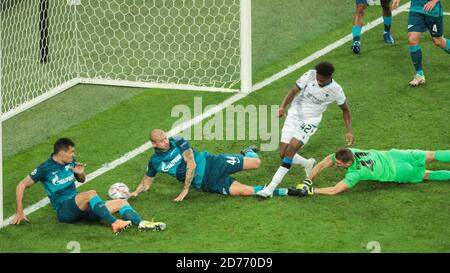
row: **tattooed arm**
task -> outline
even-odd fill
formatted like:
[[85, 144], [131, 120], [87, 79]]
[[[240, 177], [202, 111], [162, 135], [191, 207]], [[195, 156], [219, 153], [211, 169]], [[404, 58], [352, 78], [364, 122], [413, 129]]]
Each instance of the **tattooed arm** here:
[[189, 148], [183, 152], [183, 158], [186, 163], [186, 173], [184, 186], [182, 191], [177, 198], [173, 200], [177, 202], [181, 201], [187, 196], [189, 189], [194, 177], [196, 166], [196, 164], [194, 158], [194, 154], [192, 148]]

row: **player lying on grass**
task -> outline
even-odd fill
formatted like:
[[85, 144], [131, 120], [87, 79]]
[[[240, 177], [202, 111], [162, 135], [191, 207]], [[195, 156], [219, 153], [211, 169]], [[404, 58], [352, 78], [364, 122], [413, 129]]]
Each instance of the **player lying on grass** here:
[[[60, 222], [67, 223], [73, 223], [84, 220], [93, 221], [106, 220], [112, 227], [113, 233], [117, 234], [129, 227], [133, 224], [138, 226], [139, 231], [148, 230], [161, 230], [165, 228], [164, 223], [146, 221], [129, 205], [127, 201], [121, 199], [104, 202], [94, 190], [78, 193], [75, 184], [75, 180], [83, 183], [86, 179], [85, 172], [85, 165], [75, 161], [75, 145], [72, 140], [65, 138], [61, 138], [54, 143], [54, 151], [50, 158], [39, 166], [19, 183], [16, 189], [17, 207], [17, 212], [10, 224], [20, 224], [22, 220], [28, 221], [23, 209], [23, 199], [25, 190], [33, 186], [39, 181], [41, 181]], [[123, 219], [122, 221], [111, 214], [119, 212]]]
[[[355, 54], [360, 54], [361, 44], [360, 38], [361, 36], [361, 32], [363, 24], [363, 18], [365, 11], [369, 5], [369, 2], [373, 2], [373, 0], [356, 0], [356, 8], [353, 25], [352, 29], [353, 39], [352, 49]], [[392, 10], [390, 4], [391, 0], [381, 0], [382, 12], [384, 24], [384, 28], [383, 37], [384, 41], [388, 44], [394, 44], [394, 40], [391, 35], [392, 15]]]
[[282, 159], [281, 165], [274, 175], [270, 183], [263, 190], [258, 192], [257, 195], [263, 198], [271, 197], [275, 189], [282, 181], [284, 177], [289, 171], [292, 164], [304, 166], [307, 178], [315, 163], [314, 159], [306, 159], [297, 153], [309, 140], [316, 132], [322, 119], [323, 114], [331, 103], [335, 103], [341, 108], [346, 129], [346, 136], [347, 145], [352, 145], [354, 142], [351, 115], [343, 89], [332, 77], [334, 70], [333, 65], [327, 62], [321, 62], [312, 70], [310, 70], [300, 77], [284, 99], [279, 110], [279, 117], [284, 115], [286, 107], [291, 104], [288, 114], [283, 126], [279, 150], [279, 154]]
[[[366, 150], [353, 149], [343, 148], [328, 156], [313, 168], [310, 179], [306, 179], [304, 182], [297, 185], [297, 189], [290, 189], [290, 193], [294, 195], [296, 190], [298, 195], [302, 197], [316, 194], [335, 195], [355, 186], [360, 181], [375, 181], [386, 182], [409, 183], [419, 183], [425, 181], [446, 180], [450, 180], [450, 171], [446, 170], [432, 171], [426, 169], [426, 164], [437, 161], [450, 163], [450, 150], [433, 151], [411, 150], [404, 150], [392, 149], [388, 151]], [[332, 187], [321, 188], [313, 187], [312, 182], [323, 170], [334, 166], [347, 169], [345, 178]]]
[[[422, 51], [419, 44], [421, 36], [421, 34], [427, 30], [429, 31], [435, 46], [440, 47], [445, 52], [450, 54], [450, 40], [443, 37], [443, 14], [444, 10], [440, 0], [412, 0], [408, 18], [408, 31], [409, 49], [412, 61], [415, 68], [415, 74], [414, 78], [410, 83], [411, 86], [418, 86], [425, 83], [425, 78], [422, 66]], [[396, 6], [400, 4], [400, 0], [394, 0], [393, 6]]]
[[[174, 137], [168, 138], [165, 132], [159, 129], [155, 129], [150, 132], [149, 138], [155, 150], [155, 154], [150, 158], [147, 171], [135, 191], [131, 193], [131, 197], [136, 197], [141, 193], [148, 190], [151, 186], [157, 173], [166, 173], [174, 177], [184, 184], [182, 191], [173, 201], [182, 201], [188, 194], [191, 185], [198, 190], [226, 195], [239, 196], [252, 196], [263, 188], [262, 186], [249, 186], [239, 182], [230, 175], [243, 170], [259, 169], [261, 162], [258, 157], [256, 147], [250, 147], [239, 154], [225, 154], [213, 155], [206, 151], [199, 152], [193, 149], [188, 141], [180, 137]], [[278, 195], [287, 195], [287, 189], [279, 189], [273, 194]]]

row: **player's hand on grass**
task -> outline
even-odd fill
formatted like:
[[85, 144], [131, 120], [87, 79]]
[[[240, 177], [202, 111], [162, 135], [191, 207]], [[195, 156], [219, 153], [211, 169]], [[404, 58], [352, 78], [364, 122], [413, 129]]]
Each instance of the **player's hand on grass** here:
[[282, 117], [285, 115], [285, 109], [282, 107], [280, 107], [278, 111], [278, 112], [277, 116], [281, 118]]
[[85, 168], [86, 164], [82, 163], [76, 162], [75, 168], [74, 166], [72, 169], [73, 170], [75, 174], [83, 174], [85, 172]]
[[392, 10], [396, 9], [399, 5], [400, 4], [400, 0], [393, 0], [392, 6]]
[[181, 193], [179, 194], [177, 198], [174, 199], [175, 202], [179, 202], [184, 200], [183, 199], [187, 196], [189, 190], [187, 189], [183, 189]]
[[350, 146], [354, 144], [355, 140], [353, 133], [349, 133], [351, 132], [347, 133], [346, 134], [346, 138], [347, 146]]
[[428, 2], [424, 5], [424, 6], [423, 10], [427, 12], [432, 11], [436, 4], [437, 4], [438, 0], [433, 0]]
[[23, 221], [30, 222], [29, 220], [24, 213], [25, 212], [19, 212], [21, 213], [16, 213], [15, 217], [11, 220], [10, 224], [17, 225], [18, 225]]

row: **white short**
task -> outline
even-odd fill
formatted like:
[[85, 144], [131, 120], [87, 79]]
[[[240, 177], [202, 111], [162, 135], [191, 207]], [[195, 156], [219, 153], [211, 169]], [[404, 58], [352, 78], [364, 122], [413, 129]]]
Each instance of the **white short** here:
[[305, 118], [299, 115], [288, 114], [283, 127], [281, 137], [281, 142], [286, 144], [290, 143], [291, 139], [295, 138], [300, 141], [305, 145], [309, 140], [309, 139], [317, 130], [321, 120], [321, 118]]

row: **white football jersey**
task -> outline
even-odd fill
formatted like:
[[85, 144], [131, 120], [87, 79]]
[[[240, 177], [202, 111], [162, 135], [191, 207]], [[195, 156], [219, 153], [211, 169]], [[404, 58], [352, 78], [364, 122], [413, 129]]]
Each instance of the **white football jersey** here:
[[322, 87], [319, 86], [316, 79], [316, 70], [309, 70], [296, 81], [296, 85], [301, 90], [299, 95], [295, 97], [289, 110], [289, 113], [300, 115], [307, 118], [317, 118], [321, 119], [323, 113], [331, 103], [335, 102], [339, 105], [345, 104], [346, 98], [342, 87], [333, 80], [331, 83], [326, 86]]

